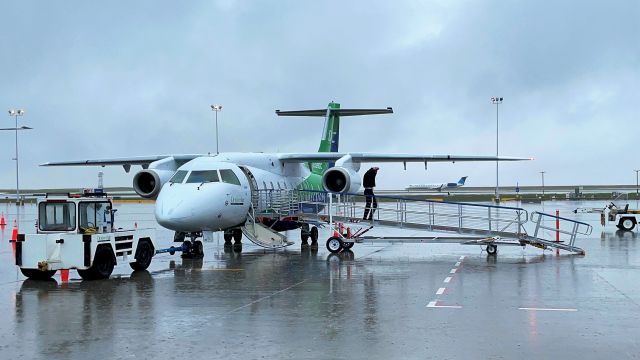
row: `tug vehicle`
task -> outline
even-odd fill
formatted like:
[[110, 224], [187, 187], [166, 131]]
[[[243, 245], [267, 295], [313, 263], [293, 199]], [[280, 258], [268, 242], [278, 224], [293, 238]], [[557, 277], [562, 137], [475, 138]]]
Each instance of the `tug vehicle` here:
[[600, 221], [602, 226], [605, 226], [607, 219], [610, 223], [614, 223], [619, 230], [626, 231], [632, 231], [636, 226], [640, 219], [640, 209], [630, 209], [628, 203], [623, 207], [618, 207], [613, 201], [610, 204], [603, 208], [578, 208], [573, 211], [575, 213], [596, 213], [600, 214]]
[[123, 230], [114, 226], [114, 216], [116, 211], [113, 207], [112, 199], [100, 191], [85, 190], [82, 194], [47, 194], [36, 202], [38, 217], [35, 234], [18, 234], [15, 243], [15, 263], [27, 278], [41, 280], [49, 279], [60, 269], [77, 269], [79, 275], [85, 280], [108, 279], [118, 262], [127, 262], [134, 271], [147, 269], [155, 253], [154, 239], [155, 229], [145, 229]]

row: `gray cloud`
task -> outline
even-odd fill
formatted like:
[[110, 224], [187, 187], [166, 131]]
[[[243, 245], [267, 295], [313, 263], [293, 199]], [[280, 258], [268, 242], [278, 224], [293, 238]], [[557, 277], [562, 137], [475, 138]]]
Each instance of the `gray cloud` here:
[[[0, 25], [2, 81], [0, 100], [6, 109], [16, 106], [28, 109], [22, 121], [37, 129], [21, 134], [22, 186], [84, 186], [95, 183], [97, 169], [48, 169], [35, 166], [44, 161], [169, 153], [206, 152], [216, 150], [213, 117], [208, 104], [221, 102], [221, 149], [228, 151], [316, 151], [322, 125], [321, 120], [276, 118], [273, 109], [319, 108], [334, 99], [346, 107], [394, 106], [396, 115], [343, 120], [342, 150], [478, 154], [495, 154], [495, 108], [487, 101], [493, 94], [506, 97], [500, 109], [501, 155], [535, 156], [534, 162], [501, 165], [501, 184], [538, 184], [540, 170], [546, 170], [549, 184], [604, 183], [631, 183], [640, 164], [633, 156], [639, 114], [640, 88], [640, 5], [633, 1], [592, 2], [558, 1], [553, 2], [445, 1], [421, 2], [236, 2], [232, 1], [176, 3], [151, 1], [101, 4], [78, 2], [54, 3], [23, 2], [2, 4], [5, 20]], [[495, 169], [493, 164], [436, 164], [426, 174], [419, 164], [404, 172], [400, 166], [384, 166], [380, 178], [385, 187], [400, 187], [412, 182], [439, 182], [470, 174], [470, 185], [494, 185]], [[0, 188], [14, 187], [13, 135], [0, 132]], [[119, 169], [105, 169], [107, 185], [129, 185], [131, 177]]]

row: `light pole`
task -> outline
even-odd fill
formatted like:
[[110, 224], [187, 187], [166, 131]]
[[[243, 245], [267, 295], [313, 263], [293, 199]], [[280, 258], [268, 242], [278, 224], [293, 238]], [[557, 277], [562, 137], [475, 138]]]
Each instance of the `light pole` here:
[[214, 111], [215, 112], [216, 132], [216, 154], [219, 154], [219, 149], [218, 130], [218, 112], [221, 111], [222, 107], [222, 106], [218, 104], [215, 104], [210, 106], [213, 112]]
[[[496, 157], [500, 156], [499, 155], [499, 138], [498, 134], [499, 126], [499, 105], [503, 102], [503, 97], [491, 97], [491, 102], [496, 105]], [[500, 203], [499, 186], [499, 162], [500, 161], [496, 160], [496, 178], [495, 201]]]
[[18, 158], [19, 160], [18, 154], [19, 156], [18, 147], [18, 130], [27, 130], [32, 128], [27, 126], [23, 126], [18, 129], [18, 116], [23, 116], [25, 112], [23, 109], [12, 109], [8, 111], [8, 115], [15, 118], [15, 128], [4, 128], [0, 129], [1, 130], [15, 130], [15, 151], [16, 171], [16, 204], [20, 204], [19, 183], [19, 163]]
[[544, 178], [544, 174], [547, 172], [545, 171], [540, 171], [542, 180], [542, 197], [544, 198], [545, 191], [544, 186], [545, 188]]
[[640, 170], [634, 170], [636, 173], [636, 199], [640, 198], [639, 197], [638, 184], [638, 174], [640, 171]]

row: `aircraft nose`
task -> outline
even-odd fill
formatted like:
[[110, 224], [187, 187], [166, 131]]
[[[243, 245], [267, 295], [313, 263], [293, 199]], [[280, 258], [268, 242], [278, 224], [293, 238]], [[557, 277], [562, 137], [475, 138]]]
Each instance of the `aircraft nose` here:
[[156, 200], [155, 211], [155, 216], [158, 223], [164, 227], [175, 231], [192, 232], [199, 231], [216, 225], [211, 223], [216, 221], [218, 208], [216, 205], [219, 195], [213, 188], [209, 189], [203, 189], [198, 190], [178, 185], [172, 186], [164, 186]]
[[189, 222], [189, 220], [192, 216], [192, 212], [188, 203], [185, 204], [185, 199], [172, 196], [161, 196], [164, 194], [161, 192], [156, 201], [155, 212], [155, 216], [158, 223], [162, 226], [166, 228], [178, 231], [183, 229]]

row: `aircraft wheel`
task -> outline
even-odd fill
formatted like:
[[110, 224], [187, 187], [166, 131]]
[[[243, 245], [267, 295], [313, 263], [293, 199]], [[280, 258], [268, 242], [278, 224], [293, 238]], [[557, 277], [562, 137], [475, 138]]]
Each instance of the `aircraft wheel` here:
[[240, 243], [242, 239], [243, 235], [242, 230], [238, 228], [233, 230], [233, 238], [236, 243]]
[[486, 250], [489, 255], [493, 255], [497, 254], [497, 246], [493, 244], [489, 244], [488, 246], [487, 244]]
[[332, 253], [336, 253], [340, 252], [343, 248], [344, 243], [343, 243], [341, 239], [337, 237], [332, 237], [327, 240], [326, 244], [326, 248]]
[[145, 239], [141, 239], [138, 244], [135, 256], [136, 262], [130, 263], [130, 267], [135, 271], [145, 270], [150, 266], [152, 259], [154, 255], [153, 251], [153, 247], [149, 240]]
[[195, 257], [200, 258], [204, 256], [203, 245], [202, 241], [195, 241], [193, 247], [192, 252], [194, 256]]
[[313, 226], [310, 231], [309, 235], [311, 239], [312, 244], [315, 243], [317, 243], [319, 236], [318, 228], [315, 226]]
[[23, 275], [30, 279], [37, 280], [47, 280], [51, 278], [56, 272], [56, 270], [43, 271], [36, 269], [24, 269], [22, 268], [20, 269]]
[[621, 230], [630, 231], [634, 229], [636, 224], [634, 220], [634, 218], [628, 217], [624, 217], [619, 220], [618, 226]]
[[224, 232], [223, 236], [225, 243], [230, 243], [232, 241], [233, 237], [233, 233]]
[[302, 224], [301, 229], [301, 240], [303, 244], [307, 242], [310, 236], [309, 225], [305, 223], [306, 224]]

